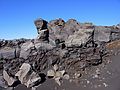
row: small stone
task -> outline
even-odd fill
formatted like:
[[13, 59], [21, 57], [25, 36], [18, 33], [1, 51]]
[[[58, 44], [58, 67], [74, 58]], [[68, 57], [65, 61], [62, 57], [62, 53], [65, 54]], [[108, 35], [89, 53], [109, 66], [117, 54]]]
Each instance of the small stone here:
[[1, 49], [0, 50], [0, 59], [11, 59], [15, 58], [15, 49], [10, 47], [5, 47]]
[[97, 74], [92, 77], [94, 78], [98, 78], [98, 75]]
[[106, 87], [109, 86], [105, 83], [102, 84]]
[[91, 82], [87, 80], [87, 84], [89, 84]]
[[71, 77], [67, 74], [66, 74], [62, 77], [67, 80]]
[[12, 77], [8, 75], [8, 74], [4, 69], [3, 71], [3, 77], [9, 86], [13, 85], [13, 84], [16, 80]]
[[55, 71], [53, 70], [48, 70], [47, 75], [49, 77], [54, 77], [55, 75]]
[[36, 87], [32, 87], [32, 89], [30, 90], [36, 90]]
[[75, 73], [75, 78], [78, 78], [82, 75], [80, 73]]
[[101, 69], [97, 68], [96, 73], [98, 75], [100, 75], [100, 70]]
[[60, 77], [56, 77], [58, 78], [55, 78], [56, 83], [60, 86], [61, 85], [60, 81]]
[[58, 69], [58, 65], [56, 63], [53, 67], [53, 68], [56, 72]]
[[60, 77], [64, 76], [63, 75], [60, 71], [57, 71], [55, 75], [55, 78]]

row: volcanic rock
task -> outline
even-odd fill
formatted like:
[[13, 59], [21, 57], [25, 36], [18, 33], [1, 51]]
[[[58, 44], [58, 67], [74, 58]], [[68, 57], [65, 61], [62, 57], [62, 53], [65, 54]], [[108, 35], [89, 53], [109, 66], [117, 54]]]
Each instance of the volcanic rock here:
[[13, 84], [16, 80], [12, 77], [8, 75], [7, 71], [3, 70], [3, 77], [9, 86], [12, 86]]
[[64, 42], [64, 40], [66, 37], [66, 32], [67, 31], [63, 30], [65, 23], [65, 21], [60, 18], [59, 19], [53, 20], [48, 23], [49, 35], [51, 39], [55, 41], [55, 40], [59, 39], [61, 43], [63, 40]]
[[15, 58], [15, 49], [10, 47], [5, 47], [1, 49], [0, 50], [0, 59], [3, 59], [1, 58], [6, 59], [11, 59]]
[[32, 72], [31, 66], [27, 63], [23, 63], [21, 67], [20, 66], [20, 70], [14, 75], [17, 76], [18, 76], [18, 78], [21, 82], [23, 84], [27, 86], [27, 87], [31, 87], [35, 85], [36, 82], [41, 80], [40, 76], [36, 73], [33, 71]]
[[110, 37], [111, 29], [109, 28], [107, 28], [103, 26], [97, 26], [96, 28], [95, 26], [94, 35], [94, 41], [99, 42], [106, 42], [110, 41]]
[[79, 30], [74, 32], [72, 36], [71, 34], [65, 42], [66, 46], [70, 47], [71, 46], [81, 46], [82, 44], [86, 44], [88, 41], [93, 32], [93, 29], [89, 29], [83, 30], [85, 29], [79, 29]]
[[39, 34], [41, 30], [47, 29], [47, 21], [40, 18], [36, 20], [35, 19], [34, 23], [37, 29], [38, 34]]

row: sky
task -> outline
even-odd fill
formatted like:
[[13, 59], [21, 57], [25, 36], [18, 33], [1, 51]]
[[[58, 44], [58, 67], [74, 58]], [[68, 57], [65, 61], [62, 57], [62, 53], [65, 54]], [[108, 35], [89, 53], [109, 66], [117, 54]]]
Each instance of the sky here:
[[75, 19], [80, 22], [91, 22], [96, 25], [115, 25], [119, 23], [120, 23], [120, 0], [0, 0], [0, 39], [10, 39], [29, 38], [36, 38], [37, 34], [37, 32], [36, 28], [34, 24], [34, 20], [35, 20], [38, 18], [42, 18], [48, 21], [60, 18], [64, 19], [66, 21], [71, 18]]

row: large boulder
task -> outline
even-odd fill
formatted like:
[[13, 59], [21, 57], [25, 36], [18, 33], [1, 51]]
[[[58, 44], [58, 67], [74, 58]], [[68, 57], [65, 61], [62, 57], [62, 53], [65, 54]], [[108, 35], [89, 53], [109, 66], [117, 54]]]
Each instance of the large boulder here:
[[45, 41], [49, 42], [49, 30], [47, 28], [47, 24], [48, 22], [40, 18], [40, 19], [35, 20], [34, 23], [37, 29], [38, 35], [37, 39], [42, 40], [40, 41]]
[[31, 49], [34, 49], [34, 44], [30, 41], [28, 41], [21, 46], [20, 57], [26, 59], [27, 59], [31, 51]]
[[15, 48], [7, 47], [3, 47], [5, 48], [0, 49], [0, 59], [11, 59], [15, 58]]
[[86, 44], [89, 39], [89, 38], [92, 34], [93, 33], [93, 29], [79, 29], [79, 30], [74, 32], [72, 36], [71, 34], [65, 42], [66, 46], [70, 47], [71, 46], [81, 46], [82, 44]]
[[51, 39], [55, 41], [57, 39], [61, 40], [59, 41], [64, 41], [64, 39], [66, 35], [65, 36], [66, 32], [63, 30], [65, 23], [65, 21], [60, 18], [59, 19], [53, 20], [48, 23], [49, 35]]
[[47, 29], [47, 24], [48, 22], [47, 21], [40, 18], [36, 20], [35, 19], [34, 23], [37, 29], [38, 33], [39, 34], [41, 30]]
[[99, 42], [106, 42], [110, 41], [111, 28], [106, 27], [102, 26], [96, 26], [94, 32], [94, 41]]
[[44, 30], [39, 31], [39, 33], [36, 39], [37, 39], [43, 42], [49, 42], [49, 30], [48, 29], [44, 29]]
[[14, 75], [17, 76], [19, 80], [20, 80], [22, 84], [26, 85], [27, 87], [31, 87], [35, 85], [37, 83], [35, 82], [41, 81], [41, 77], [35, 72], [33, 71], [30, 65], [31, 64], [25, 63], [24, 62], [20, 68], [20, 70]]
[[8, 75], [7, 71], [3, 70], [3, 77], [5, 81], [6, 81], [9, 86], [12, 86], [16, 80], [17, 79], [15, 79], [12, 77]]
[[112, 29], [111, 33], [110, 38], [111, 41], [115, 40], [119, 40], [120, 38], [120, 29]]
[[64, 30], [66, 31], [68, 35], [69, 37], [69, 35], [73, 35], [73, 33], [76, 33], [74, 32], [79, 31], [80, 27], [80, 23], [78, 22], [74, 19], [70, 19], [65, 23]]
[[41, 48], [45, 50], [50, 50], [54, 48], [55, 47], [54, 43], [52, 44], [51, 42], [51, 44], [39, 41], [40, 40], [36, 39], [34, 41], [34, 45], [37, 50], [39, 50]]

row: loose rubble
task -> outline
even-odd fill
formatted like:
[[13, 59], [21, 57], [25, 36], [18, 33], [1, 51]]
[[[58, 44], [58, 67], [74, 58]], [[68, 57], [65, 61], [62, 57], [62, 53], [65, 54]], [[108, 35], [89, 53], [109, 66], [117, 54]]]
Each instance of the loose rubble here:
[[[29, 88], [35, 89], [36, 86], [41, 84], [44, 82], [41, 82], [50, 79], [54, 79], [56, 83], [60, 86], [61, 86], [64, 80], [63, 79], [73, 82], [81, 83], [83, 78], [88, 75], [93, 79], [98, 80], [99, 78], [102, 82], [101, 70], [100, 67], [104, 68], [106, 63], [106, 62], [111, 61], [106, 58], [109, 58], [111, 54], [112, 55], [118, 55], [119, 53], [119, 49], [120, 45], [119, 40], [120, 42], [120, 31], [119, 24], [115, 26], [96, 26], [91, 23], [87, 22], [88, 23], [81, 23], [77, 21], [74, 19], [69, 19], [67, 22], [60, 18], [49, 22], [45, 20], [40, 18], [36, 20], [35, 19], [34, 23], [36, 27], [38, 34], [36, 38], [32, 39], [27, 39], [5, 40], [1, 40], [0, 38], [0, 71], [4, 72], [0, 76], [3, 76], [4, 80], [5, 81], [6, 81], [8, 86], [15, 87], [13, 84], [15, 84], [17, 80], [18, 81], [22, 84]], [[89, 80], [83, 79], [88, 85], [92, 85], [93, 83], [93, 87], [97, 88], [102, 86], [103, 84], [106, 88], [109, 84], [108, 84], [104, 82], [98, 85]], [[43, 76], [40, 75], [44, 73], [44, 78], [45, 80], [42, 80]], [[83, 86], [87, 87], [83, 80]], [[116, 54], [113, 53], [114, 50], [117, 50]], [[108, 74], [111, 75], [109, 70]], [[92, 71], [90, 73], [90, 70], [94, 70]], [[104, 67], [101, 66], [103, 65]]]

